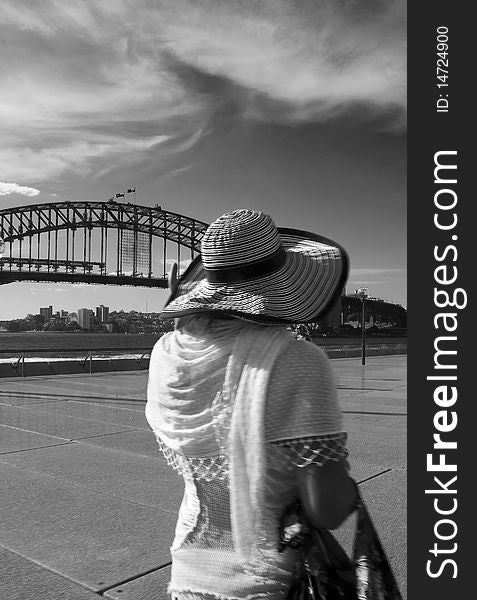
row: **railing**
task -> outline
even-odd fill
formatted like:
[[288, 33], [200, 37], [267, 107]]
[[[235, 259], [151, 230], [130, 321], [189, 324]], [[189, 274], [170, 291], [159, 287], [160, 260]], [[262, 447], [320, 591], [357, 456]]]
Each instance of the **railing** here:
[[[144, 370], [148, 368], [148, 361], [152, 348], [137, 348], [125, 347], [113, 348], [95, 348], [97, 349], [83, 348], [68, 349], [62, 348], [57, 349], [33, 348], [26, 351], [0, 350], [0, 376], [11, 376], [26, 377], [33, 374], [40, 375], [67, 373], [83, 373], [92, 374], [96, 372], [115, 371], [125, 370], [118, 367], [127, 362], [128, 370]], [[43, 355], [47, 355], [44, 360], [38, 360]], [[2, 356], [6, 356], [6, 360], [1, 360]]]
[[[361, 356], [362, 349], [361, 344], [350, 344], [338, 345], [323, 345], [322, 348], [327, 354], [330, 359], [347, 358], [352, 358]], [[407, 344], [401, 343], [391, 344], [393, 343], [380, 344], [369, 342], [366, 345], [366, 356], [377, 356], [401, 354], [407, 354]]]
[[[0, 377], [15, 376], [23, 378], [32, 375], [46, 375], [86, 373], [91, 375], [99, 372], [133, 370], [146, 370], [149, 365], [149, 359], [152, 348], [135, 348], [127, 347], [111, 348], [91, 348], [59, 349], [32, 348], [27, 351], [21, 350], [0, 350]], [[361, 344], [326, 344], [321, 347], [326, 352], [330, 359], [349, 358], [361, 356]], [[407, 354], [407, 343], [391, 343], [381, 344], [368, 342], [366, 348], [366, 356], [377, 356], [403, 354]], [[30, 360], [40, 358], [39, 354], [48, 356], [44, 360]], [[1, 359], [2, 355], [7, 357], [6, 361]]]

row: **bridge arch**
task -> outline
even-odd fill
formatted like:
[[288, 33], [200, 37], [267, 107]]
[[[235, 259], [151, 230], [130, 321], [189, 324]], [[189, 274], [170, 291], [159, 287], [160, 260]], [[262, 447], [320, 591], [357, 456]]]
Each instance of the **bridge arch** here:
[[3, 255], [0, 259], [0, 283], [29, 280], [36, 281], [78, 282], [149, 287], [167, 287], [166, 277], [170, 262], [175, 261], [184, 267], [200, 249], [200, 241], [208, 224], [184, 215], [164, 210], [158, 205], [151, 207], [116, 201], [100, 202], [83, 201], [34, 204], [0, 210], [0, 236], [4, 241], [5, 247]]

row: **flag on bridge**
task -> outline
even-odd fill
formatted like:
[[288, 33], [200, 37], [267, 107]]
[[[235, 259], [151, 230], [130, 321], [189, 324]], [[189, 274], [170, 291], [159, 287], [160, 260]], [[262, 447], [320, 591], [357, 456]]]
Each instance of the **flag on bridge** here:
[[115, 198], [122, 198], [120, 197], [124, 198], [125, 196], [125, 194], [123, 193], [117, 193], [115, 196]]
[[127, 190], [128, 195], [130, 193], [135, 193], [136, 191], [136, 189], [135, 188], [131, 188]]

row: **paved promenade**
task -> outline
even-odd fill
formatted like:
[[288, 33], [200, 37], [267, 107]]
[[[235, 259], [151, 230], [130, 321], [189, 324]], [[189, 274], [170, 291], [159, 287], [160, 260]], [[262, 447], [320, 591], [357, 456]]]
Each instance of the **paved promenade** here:
[[[169, 551], [182, 490], [182, 480], [163, 462], [144, 416], [147, 372], [123, 372], [86, 375], [0, 379], [0, 599], [8, 600], [97, 600], [101, 597], [125, 600], [164, 600], [169, 574]], [[404, 594], [406, 586], [406, 356], [370, 357], [365, 368], [357, 358], [331, 361], [338, 382], [340, 400], [348, 433], [352, 475], [358, 481]], [[345, 545], [350, 543], [354, 524], [348, 522], [338, 534]]]

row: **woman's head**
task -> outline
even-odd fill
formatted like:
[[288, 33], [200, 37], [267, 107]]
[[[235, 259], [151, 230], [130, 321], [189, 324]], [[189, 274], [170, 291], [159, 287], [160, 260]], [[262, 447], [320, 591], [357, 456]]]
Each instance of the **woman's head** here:
[[314, 320], [328, 308], [340, 294], [347, 278], [348, 264], [346, 252], [337, 243], [312, 233], [291, 229], [277, 228], [271, 217], [263, 212], [246, 209], [239, 209], [223, 215], [211, 224], [204, 234], [201, 245], [201, 256], [194, 260], [179, 281], [171, 287], [171, 295], [162, 313], [164, 317], [175, 318], [196, 313], [209, 312], [220, 315], [229, 315], [252, 321], [266, 323], [308, 322]]

